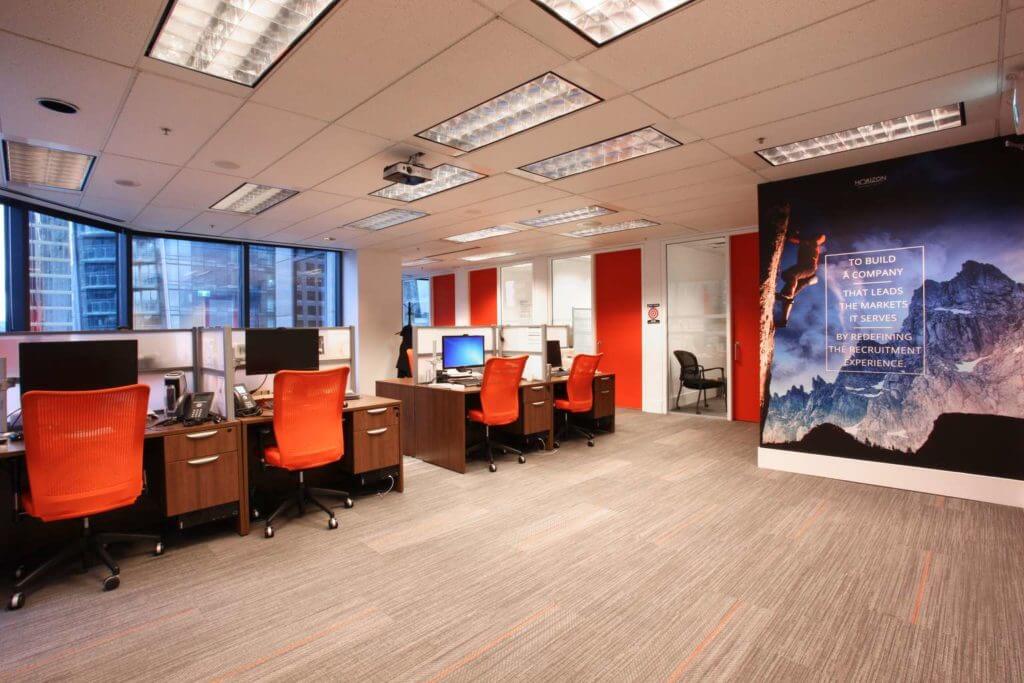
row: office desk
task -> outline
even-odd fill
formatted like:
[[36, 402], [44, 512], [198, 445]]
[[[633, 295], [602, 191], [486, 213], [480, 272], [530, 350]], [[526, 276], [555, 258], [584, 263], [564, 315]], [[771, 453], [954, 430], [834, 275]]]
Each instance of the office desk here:
[[[467, 409], [479, 407], [480, 386], [457, 389], [418, 383], [413, 378], [377, 380], [376, 393], [402, 402], [401, 425], [401, 449], [403, 454], [413, 456], [435, 465], [461, 473], [466, 472]], [[520, 384], [520, 419], [502, 430], [516, 434], [539, 434], [548, 450], [553, 449], [555, 432], [553, 400], [567, 381], [567, 375], [547, 380], [526, 380]], [[595, 419], [607, 419], [610, 431], [614, 431], [614, 373], [594, 376], [594, 406], [589, 416]]]
[[[343, 428], [345, 452], [340, 464], [343, 470], [349, 474], [358, 475], [387, 468], [397, 467], [395, 491], [404, 492], [404, 470], [400, 446], [401, 438], [401, 401], [374, 396], [363, 396], [358, 399], [349, 400], [343, 410]], [[246, 455], [243, 459], [245, 466], [242, 474], [244, 490], [248, 492], [250, 463], [260, 461], [258, 429], [273, 424], [273, 411], [265, 409], [260, 416], [240, 417], [242, 453]], [[250, 513], [248, 495], [244, 495], [240, 506], [248, 520]]]
[[[241, 431], [239, 421], [228, 421], [217, 424], [211, 423], [189, 427], [178, 425], [148, 427], [145, 432], [144, 456], [162, 459], [163, 481], [148, 481], [150, 491], [160, 497], [165, 516], [183, 518], [234, 503], [238, 504], [236, 524], [238, 533], [244, 536], [249, 531], [249, 515], [243, 514], [246, 488], [243, 458], [239, 457], [239, 436]], [[18, 441], [0, 445], [0, 461], [8, 461], [12, 474], [12, 484], [17, 508], [20, 479], [20, 469], [14, 461], [24, 456], [24, 441]]]

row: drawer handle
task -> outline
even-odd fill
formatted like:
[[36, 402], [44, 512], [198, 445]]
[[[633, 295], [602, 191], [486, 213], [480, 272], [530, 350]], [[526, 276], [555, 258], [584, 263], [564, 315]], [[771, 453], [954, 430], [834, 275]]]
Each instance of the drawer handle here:
[[216, 435], [218, 430], [208, 430], [208, 431], [189, 433], [185, 434], [186, 438], [190, 439], [195, 440], [205, 439]]
[[366, 412], [371, 415], [376, 415], [384, 413], [389, 409], [384, 407], [382, 408], [372, 409], [368, 409]]
[[598, 378], [602, 381], [608, 381], [612, 378], [609, 376], [603, 376]]
[[214, 455], [212, 456], [188, 460], [187, 461], [188, 465], [198, 466], [208, 464], [217, 461], [220, 457], [220, 455]]
[[609, 394], [610, 392], [610, 390], [603, 390], [602, 389], [601, 394]]
[[546, 405], [546, 401], [536, 401], [538, 402], [534, 402], [530, 405], [535, 406], [541, 406]]
[[384, 427], [376, 429], [366, 431], [368, 435], [375, 436], [383, 434], [388, 431], [388, 427]]
[[534, 387], [530, 387], [532, 391], [541, 391], [545, 389], [545, 387], [541, 386], [532, 386]]

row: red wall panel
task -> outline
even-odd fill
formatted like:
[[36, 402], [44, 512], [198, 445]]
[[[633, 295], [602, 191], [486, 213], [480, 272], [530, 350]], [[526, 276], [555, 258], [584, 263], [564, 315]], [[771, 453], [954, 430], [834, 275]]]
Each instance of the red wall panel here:
[[498, 321], [497, 282], [498, 275], [496, 267], [491, 269], [475, 270], [469, 272], [469, 289], [470, 325], [496, 325]]
[[641, 250], [631, 250], [595, 254], [595, 322], [598, 351], [605, 354], [598, 369], [616, 373], [616, 406], [640, 409], [642, 405], [642, 333], [644, 322], [642, 295]]
[[455, 326], [455, 274], [448, 274], [431, 277], [431, 325], [438, 326]]
[[759, 423], [759, 290], [758, 276], [759, 270], [759, 246], [757, 233], [731, 236], [730, 241], [730, 301], [733, 348], [732, 372], [733, 419]]

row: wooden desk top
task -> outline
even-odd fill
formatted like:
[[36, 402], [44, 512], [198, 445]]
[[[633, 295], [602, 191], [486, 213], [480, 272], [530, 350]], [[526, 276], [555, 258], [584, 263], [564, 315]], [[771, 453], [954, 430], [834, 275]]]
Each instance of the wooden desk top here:
[[[451, 385], [438, 385], [426, 383], [418, 383], [412, 378], [391, 378], [387, 379], [377, 380], [378, 383], [385, 383], [403, 386], [409, 386], [434, 390], [451, 391], [467, 394], [472, 394], [479, 393], [482, 387], [478, 386], [464, 387], [460, 389], [455, 388]], [[519, 387], [541, 386], [565, 383], [568, 379], [568, 375], [562, 376], [552, 377], [548, 380], [522, 380]], [[608, 376], [614, 376], [615, 373], [599, 372], [595, 372], [595, 377]]]
[[[349, 413], [383, 407], [388, 407], [397, 406], [401, 404], [400, 400], [368, 395], [362, 395], [361, 398], [349, 400], [343, 410], [343, 413]], [[243, 425], [259, 424], [272, 422], [273, 418], [273, 409], [264, 409], [261, 415], [248, 417], [240, 417], [236, 419]]]

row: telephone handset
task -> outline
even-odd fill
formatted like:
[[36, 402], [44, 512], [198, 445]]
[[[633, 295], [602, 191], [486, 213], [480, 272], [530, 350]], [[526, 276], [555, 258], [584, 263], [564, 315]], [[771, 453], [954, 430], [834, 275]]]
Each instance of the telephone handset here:
[[242, 417], [260, 415], [262, 410], [242, 383], [233, 387], [233, 391], [236, 415]]
[[177, 399], [173, 412], [156, 425], [163, 426], [178, 423], [188, 426], [204, 423], [210, 419], [212, 403], [214, 398], [214, 393], [210, 392], [184, 394]]

